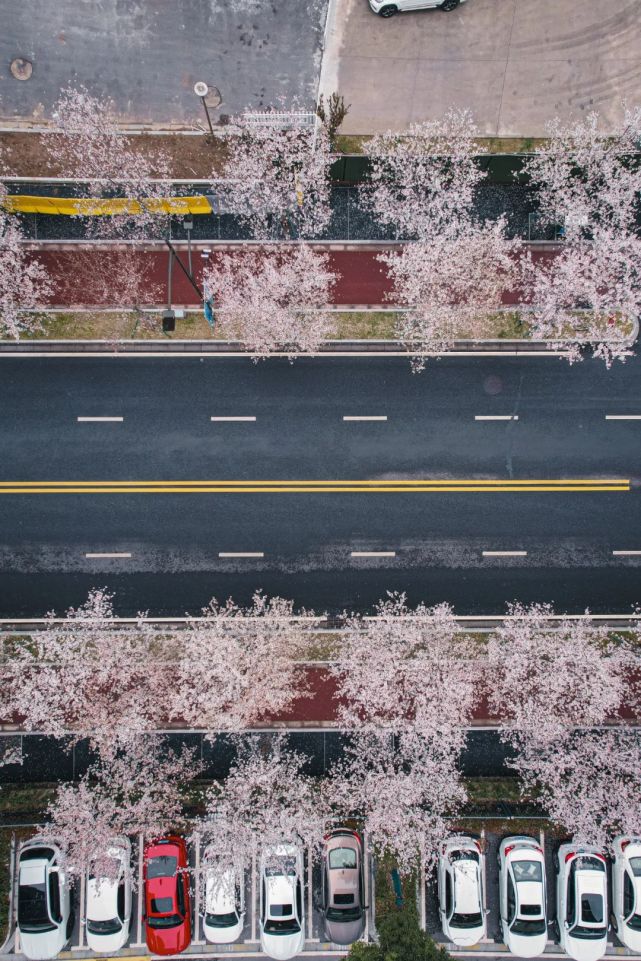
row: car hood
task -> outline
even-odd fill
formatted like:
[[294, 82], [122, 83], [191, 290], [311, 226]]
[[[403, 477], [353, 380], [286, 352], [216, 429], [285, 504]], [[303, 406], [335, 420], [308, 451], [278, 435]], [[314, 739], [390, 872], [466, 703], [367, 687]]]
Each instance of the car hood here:
[[243, 923], [241, 919], [237, 924], [224, 928], [215, 927], [204, 923], [203, 928], [207, 941], [216, 944], [227, 944], [232, 943], [240, 937], [243, 927]]
[[261, 934], [261, 944], [264, 952], [270, 957], [279, 961], [289, 961], [302, 951], [304, 947], [304, 934], [302, 931], [298, 933], [290, 935], [281, 935]]
[[359, 939], [364, 931], [365, 923], [365, 918], [363, 917], [357, 921], [339, 922], [325, 920], [325, 928], [328, 940], [340, 945], [348, 945]]
[[56, 957], [65, 945], [66, 941], [64, 925], [62, 925], [55, 930], [42, 933], [26, 933], [20, 932], [20, 941], [22, 952], [26, 957], [38, 961]]
[[464, 947], [467, 946], [472, 946], [478, 943], [485, 933], [484, 927], [482, 925], [476, 928], [464, 929], [449, 928], [449, 938], [455, 945]]
[[508, 946], [512, 954], [522, 958], [531, 958], [538, 957], [545, 949], [547, 941], [547, 933], [533, 936], [528, 936], [516, 935], [508, 933]]
[[155, 954], [166, 955], [183, 952], [189, 944], [191, 939], [190, 932], [190, 927], [188, 923], [184, 923], [171, 928], [155, 929], [146, 924], [146, 941], [150, 951]]
[[86, 936], [87, 944], [90, 949], [95, 952], [101, 954], [107, 953], [111, 954], [117, 952], [126, 944], [128, 937], [128, 926], [124, 925], [122, 931], [112, 935], [94, 935], [87, 931]]
[[603, 956], [607, 949], [607, 937], [593, 941], [567, 936], [565, 949], [569, 956], [575, 959], [575, 961], [599, 961]]
[[641, 953], [641, 932], [632, 930], [626, 925], [620, 923], [617, 935], [629, 949], [635, 953]]

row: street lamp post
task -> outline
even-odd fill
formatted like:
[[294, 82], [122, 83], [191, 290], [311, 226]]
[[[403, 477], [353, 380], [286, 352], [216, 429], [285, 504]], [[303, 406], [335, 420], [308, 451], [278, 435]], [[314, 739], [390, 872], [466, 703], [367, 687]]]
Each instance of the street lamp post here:
[[[211, 137], [214, 138], [214, 132], [208, 106], [206, 100], [207, 97], [210, 92], [210, 89], [206, 83], [202, 81], [197, 81], [194, 86], [194, 93], [201, 99], [206, 116]], [[212, 88], [211, 92], [214, 99], [218, 102], [214, 105], [217, 106], [223, 101], [217, 88]]]

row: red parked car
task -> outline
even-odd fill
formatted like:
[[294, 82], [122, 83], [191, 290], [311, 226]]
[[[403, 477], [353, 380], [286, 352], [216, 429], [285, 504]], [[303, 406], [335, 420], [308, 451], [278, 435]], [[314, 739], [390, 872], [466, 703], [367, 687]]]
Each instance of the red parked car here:
[[178, 836], [170, 835], [146, 845], [143, 866], [146, 933], [146, 942], [150, 952], [157, 955], [172, 955], [184, 951], [191, 942], [191, 911], [187, 848], [184, 839]]

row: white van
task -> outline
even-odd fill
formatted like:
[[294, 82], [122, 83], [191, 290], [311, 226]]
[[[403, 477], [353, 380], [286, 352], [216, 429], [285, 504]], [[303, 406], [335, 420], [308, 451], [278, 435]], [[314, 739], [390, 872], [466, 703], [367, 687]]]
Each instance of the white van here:
[[369, 0], [370, 8], [376, 13], [385, 18], [389, 18], [399, 12], [405, 12], [437, 8], [447, 12], [453, 10], [467, 0]]

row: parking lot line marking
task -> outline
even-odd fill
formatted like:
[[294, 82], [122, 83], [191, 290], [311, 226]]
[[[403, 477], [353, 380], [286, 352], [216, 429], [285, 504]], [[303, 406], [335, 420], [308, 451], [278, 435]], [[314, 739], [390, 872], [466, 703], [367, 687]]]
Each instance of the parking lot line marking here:
[[211, 422], [256, 422], [256, 416], [211, 416], [210, 419]]
[[219, 552], [219, 558], [264, 558], [264, 552]]
[[86, 872], [83, 872], [80, 880], [80, 894], [79, 917], [79, 942], [78, 946], [81, 950], [84, 946], [84, 927], [83, 920], [85, 913], [86, 887]]
[[138, 865], [138, 879], [137, 889], [139, 893], [137, 916], [137, 945], [142, 945], [141, 936], [142, 938], [142, 924], [143, 902], [142, 898], [143, 884], [143, 837], [140, 833], [139, 838]]
[[606, 421], [614, 421], [637, 420], [641, 420], [641, 414], [636, 415], [605, 415]]
[[351, 557], [364, 558], [391, 557], [396, 557], [396, 551], [351, 551]]
[[475, 415], [475, 421], [519, 421], [519, 416], [517, 415]]
[[256, 934], [256, 926], [257, 906], [256, 897], [257, 893], [256, 886], [256, 856], [252, 854], [251, 892], [252, 902], [251, 940], [252, 943], [257, 943]]
[[388, 418], [386, 415], [362, 416], [353, 416], [343, 416], [343, 421], [352, 422], [365, 422], [369, 421], [380, 422], [386, 422]]
[[93, 422], [100, 423], [120, 423], [124, 421], [124, 417], [120, 416], [77, 416], [77, 422], [82, 423], [89, 423]]
[[308, 936], [307, 940], [312, 941], [318, 941], [321, 939], [316, 939], [312, 937], [313, 933], [313, 914], [312, 891], [312, 861], [311, 852], [308, 848], [307, 853], [307, 898], [308, 920]]
[[200, 913], [200, 835], [196, 833], [195, 842], [195, 877], [196, 881], [195, 890], [195, 906], [194, 917], [195, 937], [191, 942], [198, 945], [206, 943], [200, 939], [201, 924]]
[[522, 557], [527, 556], [528, 551], [517, 550], [515, 551], [482, 551], [482, 556], [487, 557]]
[[132, 554], [128, 552], [94, 552], [96, 553], [86, 552], [84, 557], [91, 559], [102, 559], [125, 558], [131, 558]]
[[641, 550], [614, 550], [612, 552], [613, 556], [641, 556]]

